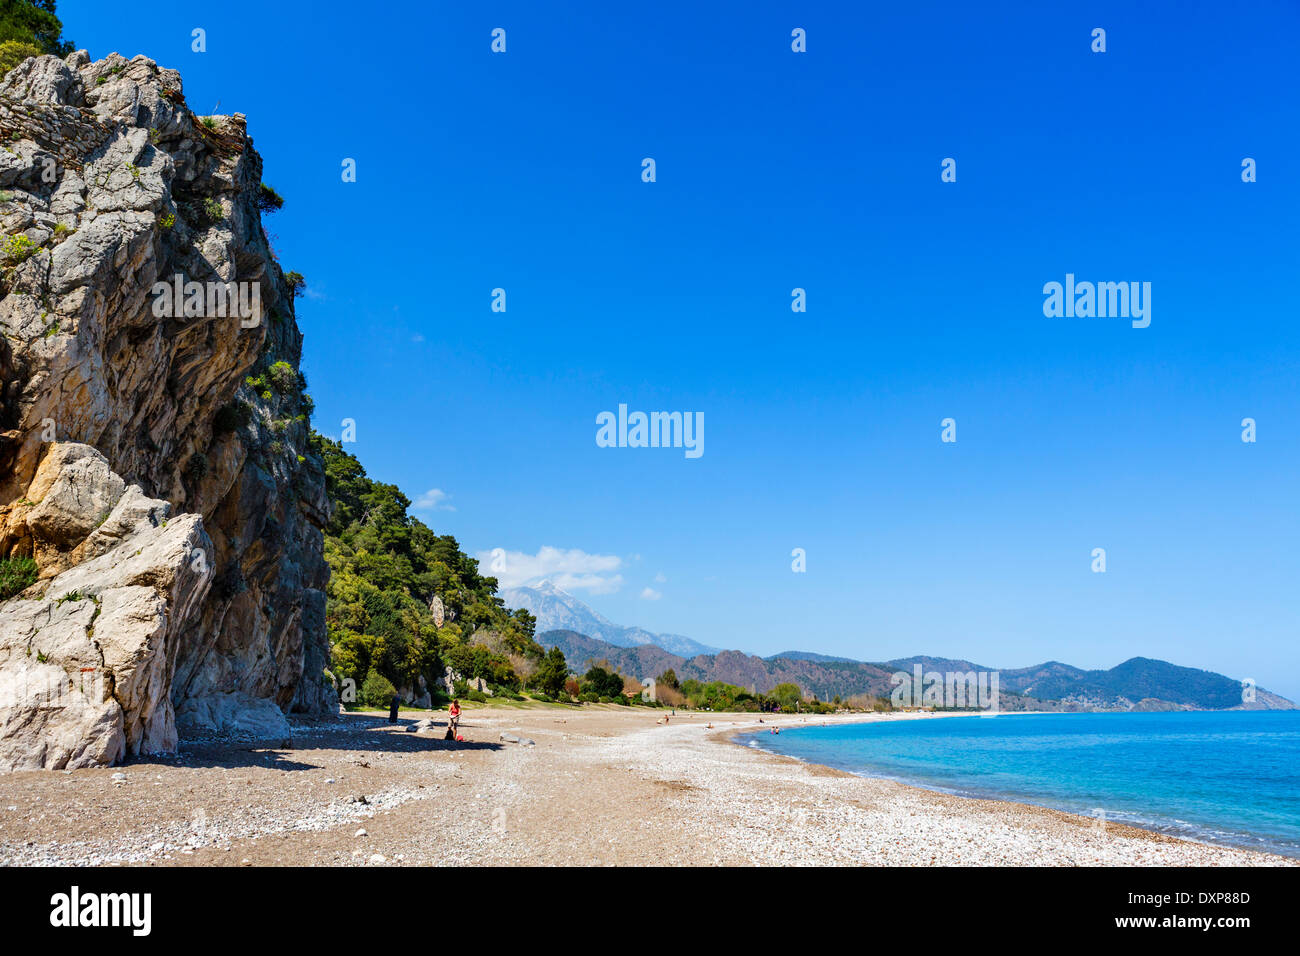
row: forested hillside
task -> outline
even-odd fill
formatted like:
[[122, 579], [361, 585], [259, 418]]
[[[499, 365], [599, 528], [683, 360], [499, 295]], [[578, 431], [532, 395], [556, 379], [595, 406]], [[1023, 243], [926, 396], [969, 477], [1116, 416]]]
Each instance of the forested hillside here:
[[331, 570], [327, 593], [327, 627], [332, 648], [333, 672], [339, 680], [351, 679], [376, 703], [389, 683], [399, 688], [416, 688], [421, 675], [432, 685], [448, 664], [466, 677], [481, 677], [493, 684], [515, 690], [535, 670], [543, 651], [533, 638], [535, 621], [526, 610], [509, 611], [497, 594], [497, 579], [480, 575], [477, 561], [464, 553], [453, 535], [439, 535], [408, 512], [411, 501], [397, 486], [371, 480], [358, 460], [334, 441], [314, 433], [312, 442], [322, 456], [333, 513], [326, 529], [325, 556]]

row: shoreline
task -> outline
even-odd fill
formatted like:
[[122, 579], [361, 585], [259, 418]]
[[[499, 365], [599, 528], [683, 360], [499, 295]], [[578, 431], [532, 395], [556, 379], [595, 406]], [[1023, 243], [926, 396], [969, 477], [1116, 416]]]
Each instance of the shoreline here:
[[607, 865], [1084, 865], [1088, 866], [1297, 865], [1296, 860], [1257, 851], [1199, 843], [1110, 822], [1102, 829], [1086, 818], [1034, 805], [950, 795], [809, 763], [734, 742], [731, 736], [772, 726], [941, 718], [960, 714], [870, 715], [762, 715], [683, 712], [665, 724], [663, 711], [617, 706], [492, 706], [467, 706], [461, 724], [466, 744], [445, 743], [441, 718], [431, 730], [415, 732], [418, 717], [405, 716], [396, 727], [377, 714], [353, 714], [323, 722], [298, 722], [291, 745], [230, 741], [187, 742], [178, 756], [137, 761], [123, 767], [63, 772], [29, 771], [0, 777], [0, 865], [288, 866]]
[[[741, 737], [756, 737], [765, 733], [762, 728], [750, 728], [714, 738], [749, 751], [755, 751], [770, 757], [816, 767], [853, 778], [891, 783], [898, 786], [958, 799], [1000, 803], [1063, 814], [1073, 819], [1078, 826], [1096, 827], [1097, 820], [1073, 810], [1048, 804], [1031, 803], [1011, 795], [985, 794], [973, 791], [966, 792], [929, 785], [923, 782], [843, 769], [792, 755], [775, 752], [760, 745], [742, 742]], [[1205, 847], [1226, 849], [1280, 858], [1292, 865], [1300, 865], [1300, 858], [1276, 850], [1246, 846], [1225, 840], [1221, 842], [1179, 834], [1151, 825], [1111, 817], [1103, 824], [1108, 828], [1116, 827]], [[986, 717], [1067, 715], [1052, 711], [1012, 711], [993, 714], [981, 714], [962, 712], [932, 712], [852, 715], [863, 719], [845, 719], [838, 722], [846, 724], [864, 724], [911, 718]], [[1252, 836], [1246, 831], [1240, 831], [1238, 835], [1245, 837]], [[825, 722], [808, 726], [829, 726]]]

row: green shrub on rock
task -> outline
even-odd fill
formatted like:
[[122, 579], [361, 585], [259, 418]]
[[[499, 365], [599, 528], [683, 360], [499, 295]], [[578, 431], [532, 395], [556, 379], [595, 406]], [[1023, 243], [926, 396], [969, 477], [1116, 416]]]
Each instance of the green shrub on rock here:
[[267, 373], [270, 383], [280, 394], [287, 394], [293, 392], [299, 385], [299, 376], [296, 370], [288, 363], [284, 361], [278, 361], [270, 366]]
[[44, 51], [35, 45], [19, 40], [7, 40], [0, 44], [0, 73], [7, 73], [29, 57], [40, 56]]
[[24, 590], [36, 581], [38, 574], [38, 566], [32, 558], [24, 556], [14, 556], [7, 559], [0, 559], [0, 601], [5, 600]]
[[17, 234], [8, 237], [4, 242], [2, 248], [4, 259], [15, 265], [25, 261], [39, 251], [39, 246], [24, 234]]

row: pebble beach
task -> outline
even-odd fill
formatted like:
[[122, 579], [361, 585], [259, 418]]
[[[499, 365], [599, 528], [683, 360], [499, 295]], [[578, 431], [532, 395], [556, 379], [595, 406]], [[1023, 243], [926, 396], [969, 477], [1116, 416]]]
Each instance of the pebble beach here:
[[414, 712], [392, 726], [379, 715], [353, 714], [323, 722], [297, 724], [293, 739], [272, 742], [215, 740], [186, 742], [181, 753], [107, 769], [21, 772], [0, 777], [0, 863], [7, 865], [393, 866], [430, 865], [1077, 865], [1098, 866], [1296, 865], [1286, 857], [1200, 843], [1024, 804], [957, 797], [807, 764], [743, 745], [745, 731], [818, 722], [945, 718], [934, 715], [841, 715], [823, 718], [742, 714], [682, 714], [664, 723], [664, 711], [634, 706], [467, 706], [461, 727], [465, 743], [443, 741], [445, 714]]

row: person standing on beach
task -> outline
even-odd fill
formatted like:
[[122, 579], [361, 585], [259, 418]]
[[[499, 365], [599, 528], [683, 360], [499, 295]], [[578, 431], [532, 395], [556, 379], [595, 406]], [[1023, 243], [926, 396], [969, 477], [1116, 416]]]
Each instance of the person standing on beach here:
[[461, 712], [458, 699], [453, 699], [449, 709], [449, 731], [454, 739], [459, 734], [459, 723]]

